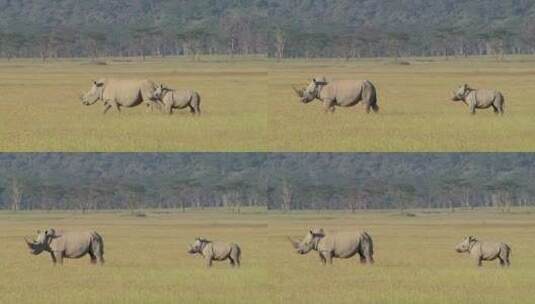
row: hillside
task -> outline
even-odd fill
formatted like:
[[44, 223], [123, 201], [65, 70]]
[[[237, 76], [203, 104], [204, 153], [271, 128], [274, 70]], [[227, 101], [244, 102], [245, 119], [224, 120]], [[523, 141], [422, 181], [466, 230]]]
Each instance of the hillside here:
[[78, 209], [223, 207], [238, 209], [243, 206], [262, 206], [271, 209], [347, 209], [418, 208], [493, 207], [506, 209], [512, 206], [530, 206], [535, 200], [535, 156], [527, 154], [356, 154], [205, 154], [201, 153], [167, 154], [6, 154], [0, 155], [0, 207], [8, 209]]
[[307, 56], [341, 56], [345, 57], [374, 56], [493, 54], [525, 52], [532, 52], [535, 34], [535, 2], [527, 0], [439, 0], [435, 1], [415, 0], [392, 1], [388, 0], [210, 0], [184, 1], [156, 0], [85, 0], [63, 0], [59, 1], [37, 0], [0, 0], [0, 27], [2, 34], [2, 52], [6, 57], [29, 56], [55, 57], [115, 55], [119, 56], [201, 54], [205, 53], [236, 54], [258, 53], [284, 57]]

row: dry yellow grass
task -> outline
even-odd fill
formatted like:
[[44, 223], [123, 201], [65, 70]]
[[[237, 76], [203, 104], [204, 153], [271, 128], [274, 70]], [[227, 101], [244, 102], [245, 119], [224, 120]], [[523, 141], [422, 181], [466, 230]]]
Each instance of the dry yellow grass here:
[[[269, 151], [380, 152], [415, 152], [530, 151], [535, 151], [535, 137], [530, 135], [535, 129], [535, 87], [533, 83], [535, 72], [535, 61], [518, 57], [510, 61], [500, 62], [491, 59], [479, 58], [449, 60], [410, 60], [411, 66], [375, 61], [296, 61], [273, 66], [270, 73], [269, 140]], [[337, 108], [335, 115], [324, 114], [320, 102], [302, 105], [290, 94], [288, 84], [304, 84], [306, 80], [322, 74], [339, 79], [369, 79], [377, 85], [381, 111], [379, 115], [366, 115], [362, 105], [352, 108]], [[497, 88], [506, 95], [506, 116], [496, 118], [492, 110], [482, 110], [474, 117], [468, 114], [468, 108], [461, 103], [456, 104], [450, 101], [452, 91], [465, 81], [477, 88]]]
[[[244, 214], [236, 215], [213, 211], [181, 213], [147, 212], [148, 216], [144, 218], [130, 216], [125, 213], [90, 214], [48, 213], [0, 214], [0, 270], [0, 303], [279, 303], [533, 303], [535, 299], [532, 288], [535, 277], [535, 245], [533, 241], [535, 217], [531, 210], [517, 210], [512, 215], [479, 210], [474, 212], [440, 213], [416, 213], [416, 217], [401, 216], [393, 212], [375, 212], [353, 215], [345, 213]], [[359, 265], [358, 259], [338, 260], [330, 267], [322, 267], [316, 253], [301, 257], [292, 251], [285, 235], [300, 236], [311, 226], [322, 226], [328, 230], [367, 229], [375, 239], [376, 264], [371, 267]], [[52, 267], [49, 256], [30, 256], [21, 238], [37, 229], [50, 226], [61, 227], [65, 229], [96, 229], [105, 237], [107, 265], [100, 267], [89, 266], [89, 259], [67, 260], [63, 267]], [[471, 259], [453, 251], [454, 245], [467, 234], [475, 234], [487, 239], [507, 240], [513, 248], [512, 265], [510, 269], [500, 269], [493, 261], [478, 270]], [[186, 244], [199, 234], [211, 238], [238, 242], [243, 250], [243, 264], [239, 270], [231, 270], [227, 263], [216, 263], [213, 269], [207, 270], [199, 257], [188, 256], [185, 252]]]
[[[103, 151], [122, 152], [205, 151], [234, 151], [261, 150], [264, 146], [266, 135], [266, 103], [261, 101], [265, 94], [267, 72], [257, 64], [246, 61], [223, 63], [216, 61], [192, 63], [186, 60], [163, 59], [142, 63], [110, 60], [108, 65], [90, 65], [83, 61], [68, 61], [44, 63], [36, 61], [2, 62], [0, 66], [0, 108], [0, 151], [79, 151], [88, 152]], [[102, 115], [102, 102], [89, 107], [82, 106], [78, 98], [80, 91], [90, 89], [91, 81], [100, 77], [133, 78], [147, 78], [157, 80], [176, 88], [191, 88], [201, 92], [203, 116], [199, 118], [192, 117], [187, 109], [172, 116], [149, 112], [143, 107], [125, 109], [120, 113], [111, 110], [107, 115]]]
[[[201, 63], [181, 58], [152, 59], [144, 63], [108, 60], [108, 65], [89, 65], [86, 60], [52, 62], [44, 64], [36, 60], [4, 61], [0, 62], [0, 151], [101, 151], [105, 152], [190, 151], [240, 152], [245, 151], [325, 151], [329, 152], [444, 151], [535, 151], [535, 88], [533, 81], [535, 62], [534, 57], [513, 57], [502, 63], [490, 58], [455, 59], [451, 61], [411, 59], [411, 65], [400, 65], [381, 60], [344, 61], [340, 60], [288, 60], [280, 63], [260, 58], [237, 58], [232, 61], [218, 57], [205, 57]], [[112, 112], [105, 116], [101, 115], [102, 106], [83, 107], [77, 99], [79, 91], [88, 89], [91, 79], [103, 76], [129, 78], [152, 78], [178, 88], [194, 88], [202, 93], [204, 114], [200, 119], [192, 118], [186, 110], [170, 117], [156, 113], [147, 113], [143, 108], [125, 109], [122, 114]], [[377, 84], [381, 109], [380, 115], [364, 115], [362, 105], [347, 109], [338, 109], [335, 115], [324, 115], [319, 101], [303, 106], [294, 96], [289, 85], [302, 83], [317, 74], [324, 74], [337, 78], [367, 78]], [[476, 87], [498, 88], [506, 95], [506, 116], [498, 118], [490, 111], [479, 111], [477, 117], [471, 117], [465, 106], [448, 101], [451, 90], [464, 81]]]

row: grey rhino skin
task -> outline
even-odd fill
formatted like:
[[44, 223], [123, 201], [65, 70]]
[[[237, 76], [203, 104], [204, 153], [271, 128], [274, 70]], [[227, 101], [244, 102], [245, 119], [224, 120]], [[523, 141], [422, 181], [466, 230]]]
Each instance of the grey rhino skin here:
[[296, 241], [289, 238], [292, 244], [298, 253], [303, 255], [308, 253], [312, 250], [318, 251], [322, 264], [332, 264], [333, 258], [339, 258], [346, 259], [358, 254], [360, 258], [360, 262], [364, 264], [367, 263], [374, 264], [373, 253], [373, 242], [371, 236], [366, 232], [342, 232], [326, 234], [322, 228], [309, 230], [302, 241]]
[[199, 254], [203, 256], [206, 262], [206, 267], [211, 267], [213, 261], [224, 261], [228, 259], [232, 267], [240, 267], [241, 249], [237, 244], [233, 243], [227, 243], [215, 241], [210, 241], [206, 239], [202, 238], [196, 238], [194, 244], [189, 246], [188, 253], [191, 254]]
[[475, 260], [478, 266], [481, 267], [482, 265], [482, 261], [492, 261], [498, 258], [501, 266], [510, 266], [510, 256], [512, 251], [509, 245], [505, 243], [501, 242], [483, 242], [472, 236], [468, 236], [460, 243], [456, 246], [455, 250], [460, 253], [468, 252]]
[[38, 231], [37, 240], [31, 241], [25, 238], [26, 243], [32, 254], [37, 255], [45, 251], [50, 253], [53, 263], [63, 264], [63, 258], [68, 258], [75, 259], [80, 258], [88, 254], [90, 257], [92, 265], [100, 262], [101, 266], [104, 262], [104, 245], [102, 237], [96, 231], [76, 232], [65, 232], [57, 231], [54, 229], [48, 229], [44, 231]]
[[502, 93], [496, 90], [480, 89], [475, 89], [471, 88], [468, 84], [464, 84], [457, 89], [453, 94], [452, 101], [463, 101], [469, 108], [471, 114], [476, 114], [476, 109], [486, 109], [492, 107], [495, 113], [502, 115], [504, 114], [504, 107], [505, 99]]
[[351, 107], [356, 105], [361, 101], [365, 102], [367, 114], [372, 110], [376, 112], [380, 111], [377, 102], [377, 94], [375, 86], [369, 80], [328, 80], [325, 76], [320, 76], [313, 79], [307, 87], [303, 89], [294, 88], [296, 93], [303, 103], [308, 103], [317, 98], [323, 102], [325, 111], [333, 113], [336, 106], [341, 107]]
[[120, 113], [122, 107], [131, 108], [145, 103], [147, 107], [153, 108], [154, 104], [159, 102], [154, 93], [157, 88], [157, 84], [150, 80], [135, 80], [113, 79], [102, 78], [94, 82], [90, 90], [86, 93], [80, 96], [82, 104], [89, 106], [94, 104], [100, 100], [104, 102], [104, 114], [114, 106]]
[[201, 98], [198, 92], [190, 90], [185, 90], [177, 91], [173, 89], [167, 87], [163, 85], [159, 85], [154, 94], [156, 98], [160, 100], [166, 113], [172, 114], [173, 109], [183, 109], [189, 107], [191, 113], [195, 115], [200, 115], [201, 113], [200, 105], [201, 101]]

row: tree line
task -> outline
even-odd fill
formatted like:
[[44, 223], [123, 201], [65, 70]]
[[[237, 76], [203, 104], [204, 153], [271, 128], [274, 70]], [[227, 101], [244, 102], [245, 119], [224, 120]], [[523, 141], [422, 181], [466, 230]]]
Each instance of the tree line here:
[[170, 208], [186, 211], [192, 208], [227, 208], [237, 213], [244, 207], [257, 207], [284, 211], [314, 209], [343, 209], [355, 212], [366, 209], [397, 209], [401, 211], [416, 208], [444, 208], [453, 211], [457, 208], [491, 207], [506, 211], [513, 207], [533, 207], [535, 200], [535, 156], [530, 154], [282, 154], [275, 153], [261, 154], [92, 154], [11, 154], [0, 154], [0, 208], [11, 210], [81, 210], [119, 209]]
[[202, 55], [257, 55], [278, 58], [303, 58], [334, 57], [347, 59], [365, 57], [450, 56], [491, 55], [502, 57], [507, 54], [533, 54], [535, 50], [535, 3], [528, 0], [505, 1], [497, 0], [478, 1], [454, 0], [425, 1], [421, 0], [390, 1], [348, 0], [319, 1], [309, 0], [207, 0], [185, 1], [158, 0], [108, 1], [87, 0], [82, 2], [73, 0], [55, 1], [34, 0], [24, 1], [0, 0], [0, 53], [4, 58], [35, 57], [43, 58], [104, 57], [188, 56], [197, 61]]

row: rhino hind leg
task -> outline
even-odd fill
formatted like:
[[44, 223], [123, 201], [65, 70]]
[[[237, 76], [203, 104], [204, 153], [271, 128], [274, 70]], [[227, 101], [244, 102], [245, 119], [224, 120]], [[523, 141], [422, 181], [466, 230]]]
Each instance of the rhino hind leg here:
[[90, 250], [88, 253], [90, 257], [90, 261], [92, 265], [93, 263], [93, 265], [97, 263], [97, 258], [94, 253]]
[[234, 246], [236, 247], [232, 248], [229, 258], [231, 262], [231, 266], [234, 267], [240, 267], [241, 250], [238, 246]]
[[88, 252], [90, 256], [92, 265], [97, 263], [97, 261], [100, 265], [104, 264], [104, 245], [102, 237], [99, 234], [95, 233]]
[[201, 99], [199, 94], [197, 93], [195, 93], [192, 97], [192, 99], [190, 103], [190, 108], [194, 109], [192, 113], [197, 115], [201, 115], [201, 111], [200, 107]]

